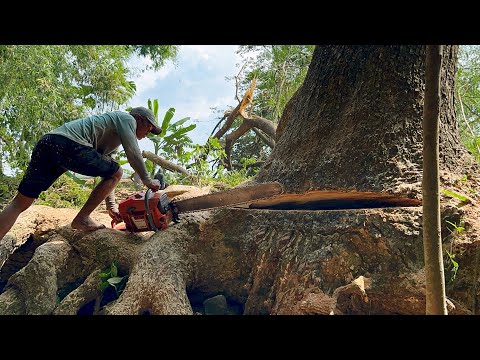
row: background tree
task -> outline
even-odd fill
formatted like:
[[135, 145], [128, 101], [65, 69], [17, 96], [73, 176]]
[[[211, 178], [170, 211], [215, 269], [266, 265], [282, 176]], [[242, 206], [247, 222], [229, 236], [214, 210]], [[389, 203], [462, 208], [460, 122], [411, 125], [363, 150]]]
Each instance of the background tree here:
[[[336, 189], [398, 193], [411, 197], [421, 197], [422, 161], [422, 129], [425, 46], [317, 46], [305, 81], [288, 103], [279, 124], [284, 129], [268, 161], [259, 174], [258, 181], [282, 181], [289, 190], [300, 193], [308, 190], [321, 189]], [[443, 98], [441, 106], [440, 139], [440, 170], [453, 173], [460, 171], [466, 173], [473, 164], [459, 137], [454, 105], [454, 84], [456, 69], [458, 46], [445, 46], [442, 70]]]
[[440, 95], [441, 89], [442, 45], [426, 45], [425, 92], [423, 119], [423, 175], [422, 184], [423, 206], [423, 239], [426, 277], [426, 315], [447, 315], [442, 247], [440, 212], [439, 173], [439, 144], [438, 135], [441, 99]]
[[[69, 220], [45, 216], [45, 210], [32, 208], [27, 221], [12, 230], [14, 238], [4, 242], [5, 263], [0, 274], [5, 285], [0, 295], [0, 314], [83, 314], [98, 295], [98, 273], [117, 259], [120, 276], [128, 275], [128, 281], [119, 299], [110, 302], [101, 310], [107, 314], [193, 314], [193, 304], [219, 294], [240, 306], [242, 314], [421, 314], [425, 312], [425, 284], [421, 220], [422, 212], [419, 206], [384, 207], [383, 199], [392, 199], [393, 195], [409, 196], [408, 204], [418, 205], [421, 197], [422, 160], [422, 122], [425, 91], [425, 46], [320, 46], [316, 47], [305, 81], [288, 103], [281, 118], [284, 127], [271, 156], [256, 179], [260, 182], [279, 180], [287, 193], [280, 198], [301, 201], [288, 203], [289, 208], [264, 211], [233, 207], [189, 214], [177, 225], [149, 237], [147, 241], [132, 241], [132, 235], [106, 229], [87, 234], [75, 234], [67, 227], [58, 227]], [[456, 68], [457, 46], [445, 46], [441, 78], [442, 85], [439, 131], [441, 184], [469, 173], [473, 190], [478, 191], [479, 167], [460, 143], [454, 108], [454, 81]], [[470, 269], [458, 284], [452, 299], [457, 311], [464, 313], [479, 306], [469, 300], [478, 297], [475, 254], [478, 249], [479, 213], [472, 203], [463, 207], [471, 232], [461, 245], [461, 266]], [[319, 190], [316, 195], [366, 196], [365, 191], [377, 196], [377, 208], [338, 208], [334, 211], [298, 211], [295, 205], [309, 200], [309, 190]], [[17, 256], [9, 256], [14, 245], [22, 241], [26, 246], [16, 246]], [[450, 208], [443, 215], [451, 217], [454, 209]]]
[[457, 112], [460, 134], [463, 142], [467, 148], [474, 156], [480, 164], [480, 46], [468, 45], [460, 46], [458, 69], [456, 80]]
[[136, 88], [134, 82], [127, 80], [131, 73], [126, 61], [133, 55], [150, 57], [153, 61], [152, 67], [158, 69], [166, 60], [176, 58], [177, 46], [140, 46], [136, 45], [94, 46], [76, 45], [72, 46], [56, 45], [1, 45], [0, 50], [0, 132], [0, 158], [13, 169], [19, 170], [26, 167], [32, 148], [40, 136], [67, 121], [93, 112], [117, 109], [134, 94]]
[[[303, 81], [309, 66], [314, 47], [313, 45], [245, 45], [239, 47], [238, 52], [241, 56], [244, 64], [238, 75], [234, 77], [236, 84], [236, 98], [240, 103], [240, 96], [248, 89], [254, 79], [256, 79], [255, 100], [251, 105], [249, 112], [258, 116], [269, 120], [277, 124], [287, 102]], [[241, 164], [242, 159], [256, 159], [263, 162], [270, 153], [271, 149], [261, 137], [267, 136], [262, 130], [255, 129], [248, 131], [238, 139], [232, 149], [231, 154], [233, 164]], [[236, 119], [231, 128], [236, 129], [242, 125], [242, 119]]]

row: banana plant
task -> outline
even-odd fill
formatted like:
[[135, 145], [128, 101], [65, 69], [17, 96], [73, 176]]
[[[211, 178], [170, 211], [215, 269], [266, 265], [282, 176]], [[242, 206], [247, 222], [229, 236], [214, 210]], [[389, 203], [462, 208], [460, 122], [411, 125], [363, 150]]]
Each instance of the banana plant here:
[[[150, 133], [146, 136], [154, 143], [154, 154], [165, 157], [171, 160], [176, 160], [177, 162], [184, 163], [184, 155], [186, 152], [186, 148], [193, 144], [192, 140], [186, 134], [196, 128], [196, 124], [184, 125], [191, 117], [186, 117], [177, 121], [172, 123], [172, 120], [175, 113], [175, 108], [171, 107], [166, 111], [161, 124], [162, 132], [158, 135]], [[157, 98], [152, 101], [148, 98], [148, 107], [154, 114], [155, 118], [158, 123], [158, 112], [159, 108]], [[152, 163], [147, 165], [150, 161], [146, 159], [146, 165], [152, 176], [155, 174], [157, 165]]]
[[[158, 135], [150, 133], [146, 137], [153, 142], [155, 155], [164, 157], [171, 161], [176, 161], [183, 165], [190, 159], [186, 148], [192, 145], [192, 140], [186, 134], [196, 128], [195, 124], [183, 126], [191, 117], [186, 117], [173, 123], [171, 121], [175, 113], [175, 108], [171, 107], [166, 111], [161, 124], [162, 132]], [[158, 124], [158, 112], [159, 108], [157, 98], [152, 101], [148, 98], [148, 107], [153, 113]], [[124, 149], [113, 156], [120, 166], [128, 163]], [[145, 163], [146, 168], [153, 178], [156, 173], [157, 165], [147, 159]], [[126, 112], [132, 109], [127, 107]]]

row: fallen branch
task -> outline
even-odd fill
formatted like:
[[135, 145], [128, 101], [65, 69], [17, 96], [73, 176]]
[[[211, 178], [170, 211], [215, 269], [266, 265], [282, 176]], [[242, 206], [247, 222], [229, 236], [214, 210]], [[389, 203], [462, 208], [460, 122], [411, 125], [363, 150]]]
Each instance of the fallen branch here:
[[147, 151], [142, 151], [142, 156], [147, 159], [153, 162], [163, 168], [169, 170], [173, 172], [177, 172], [187, 176], [193, 178], [193, 175], [181, 166], [173, 163], [151, 152]]
[[254, 127], [252, 127], [252, 131], [267, 145], [272, 149], [273, 149], [275, 145], [275, 141], [271, 138], [265, 135], [258, 129]]
[[229, 171], [230, 170], [232, 169], [231, 158], [231, 150], [234, 144], [238, 138], [239, 138], [249, 130], [250, 130], [251, 126], [247, 124], [243, 123], [241, 126], [231, 133], [226, 136], [225, 148], [226, 158], [226, 167]]

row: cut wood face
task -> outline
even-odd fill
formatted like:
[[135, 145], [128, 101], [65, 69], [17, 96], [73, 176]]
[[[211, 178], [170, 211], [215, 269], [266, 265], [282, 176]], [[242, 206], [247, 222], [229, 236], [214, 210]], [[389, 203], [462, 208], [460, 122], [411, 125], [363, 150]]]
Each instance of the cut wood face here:
[[286, 210], [320, 210], [343, 209], [369, 208], [421, 206], [421, 200], [395, 196], [387, 193], [367, 192], [347, 192], [328, 190], [318, 190], [300, 194], [282, 194], [266, 199], [255, 201], [248, 208], [259, 209]]

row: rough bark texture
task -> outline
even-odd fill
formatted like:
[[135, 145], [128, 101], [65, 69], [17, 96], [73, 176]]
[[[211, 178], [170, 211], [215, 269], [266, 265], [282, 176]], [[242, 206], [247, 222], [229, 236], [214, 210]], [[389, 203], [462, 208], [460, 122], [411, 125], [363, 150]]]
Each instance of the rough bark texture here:
[[[34, 206], [25, 212], [0, 244], [0, 314], [76, 314], [93, 313], [95, 304], [99, 314], [198, 314], [199, 304], [212, 304], [216, 298], [225, 313], [225, 303], [245, 314], [425, 314], [425, 279], [422, 237], [422, 208], [413, 200], [410, 207], [343, 209], [317, 211], [234, 208], [182, 215], [180, 223], [158, 233], [131, 234], [105, 229], [86, 234], [72, 231], [68, 225], [78, 211], [70, 209], [57, 210]], [[257, 182], [278, 181], [296, 197], [308, 190], [339, 190], [331, 193], [388, 192], [417, 200], [421, 199], [423, 81], [424, 46], [322, 46], [317, 48], [304, 84], [287, 106], [277, 132], [279, 140], [268, 164], [257, 178]], [[453, 104], [453, 82], [456, 47], [446, 46], [444, 58], [440, 135], [442, 187], [469, 198], [468, 202], [441, 193], [441, 223], [443, 247], [453, 254], [459, 266], [456, 272], [451, 261], [445, 263], [448, 314], [474, 314], [479, 312], [478, 293], [480, 254], [480, 213], [478, 209], [480, 182], [478, 167], [469, 166], [471, 159], [459, 144]], [[100, 280], [97, 275], [114, 261], [118, 262], [120, 275], [129, 277], [121, 297], [107, 301], [99, 290]], [[109, 215], [94, 213], [95, 219], [109, 226]], [[465, 229], [457, 232], [451, 224], [461, 225]]]
[[[364, 191], [385, 191], [421, 198], [422, 150], [422, 119], [425, 71], [425, 46], [317, 46], [305, 81], [289, 102], [279, 124], [280, 137], [269, 160], [257, 178], [258, 182], [271, 181], [281, 181], [290, 192], [302, 192], [315, 189], [342, 189]], [[442, 101], [440, 133], [440, 170], [451, 172], [461, 172], [472, 161], [460, 143], [455, 115], [453, 90], [457, 56], [457, 46], [445, 46], [442, 73]]]
[[[159, 233], [128, 234], [109, 229], [100, 230], [93, 233], [75, 233], [67, 225], [31, 235], [43, 238], [30, 261], [10, 279], [0, 295], [0, 314], [78, 314], [101, 296], [98, 273], [116, 259], [120, 273], [128, 275], [128, 282], [122, 294], [100, 308], [99, 314], [194, 314], [193, 305], [222, 294], [230, 304], [238, 304], [244, 314], [425, 314], [425, 278], [423, 262], [421, 207], [411, 208], [365, 209], [326, 211], [284, 211], [241, 209], [225, 209], [214, 212], [199, 212], [184, 216], [181, 223]], [[475, 301], [479, 246], [465, 241], [457, 259], [461, 266], [457, 281], [448, 290], [449, 314], [470, 314], [479, 310]], [[456, 220], [457, 212], [451, 207], [444, 211], [443, 223]], [[34, 207], [27, 212], [32, 215], [47, 211], [46, 207]]]

